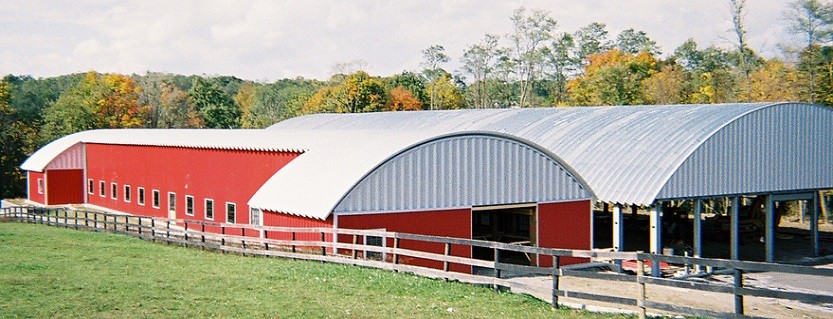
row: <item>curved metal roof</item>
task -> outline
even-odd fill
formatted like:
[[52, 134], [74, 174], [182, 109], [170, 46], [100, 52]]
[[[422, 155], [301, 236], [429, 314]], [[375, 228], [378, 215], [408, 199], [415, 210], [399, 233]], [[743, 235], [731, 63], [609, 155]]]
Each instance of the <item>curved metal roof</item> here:
[[[271, 177], [254, 195], [247, 204], [252, 207], [325, 220], [341, 204], [339, 212], [378, 212], [382, 210], [415, 209], [396, 204], [386, 205], [366, 205], [357, 203], [362, 200], [354, 197], [369, 189], [357, 185], [372, 178], [371, 174], [384, 164], [397, 159], [419, 160], [418, 156], [403, 156], [407, 151], [432, 142], [453, 140], [463, 135], [490, 138], [495, 138], [496, 134], [473, 132], [438, 134], [428, 131], [398, 131], [383, 132], [376, 130], [344, 130], [340, 139], [326, 139], [289, 163]], [[561, 201], [579, 198], [590, 199], [593, 195], [581, 179], [558, 159], [545, 152], [543, 148], [509, 136], [499, 138], [535, 151], [537, 155], [529, 153], [524, 156], [545, 156], [548, 160], [536, 161], [527, 166], [524, 177], [532, 176], [544, 169], [548, 177], [554, 177], [552, 182], [565, 181], [555, 186], [566, 188], [542, 192], [538, 190], [522, 194], [515, 192], [509, 195], [494, 192], [486, 201], [501, 199], [517, 201]], [[431, 204], [419, 203], [426, 208], [446, 208], [450, 205], [459, 205], [463, 202], [474, 203], [466, 200], [454, 201], [452, 196]], [[410, 168], [425, 168], [432, 165], [453, 165], [452, 163], [441, 164], [454, 158], [453, 154], [449, 153], [445, 156]], [[410, 177], [414, 185], [430, 186], [433, 176], [422, 174]], [[391, 180], [383, 181], [376, 179], [372, 187], [395, 182]], [[386, 196], [385, 190], [375, 189], [376, 195]], [[394, 179], [407, 179], [401, 176], [395, 174], [388, 176]], [[306, 131], [314, 136], [319, 130]], [[553, 171], [552, 165], [557, 166], [560, 172]], [[458, 150], [460, 156], [466, 152]], [[528, 194], [533, 194], [535, 198], [529, 198]], [[294, 132], [304, 131], [295, 128]], [[435, 194], [442, 197], [448, 194]], [[453, 177], [462, 178], [462, 174]], [[509, 167], [501, 167], [506, 171]]]
[[491, 131], [517, 136], [546, 148], [559, 157], [585, 180], [600, 201], [625, 204], [648, 205], [652, 204], [665, 184], [690, 155], [712, 136], [731, 123], [755, 111], [777, 106], [777, 109], [798, 108], [807, 112], [818, 107], [805, 104], [775, 103], [743, 103], [737, 104], [703, 105], [640, 106], [470, 110], [366, 113], [358, 114], [317, 114], [290, 119], [271, 126], [268, 130], [317, 129], [364, 129], [430, 131], [440, 134], [473, 130]]
[[[318, 218], [326, 218], [353, 187], [377, 168], [402, 152], [428, 141], [464, 134], [495, 135], [521, 142], [542, 151], [555, 160], [600, 201], [625, 204], [650, 205], [657, 199], [728, 194], [737, 191], [781, 191], [833, 187], [830, 168], [833, 163], [833, 111], [812, 105], [784, 103], [756, 103], [750, 104], [599, 107], [433, 111], [309, 115], [284, 121], [263, 130], [101, 130], [81, 132], [57, 140], [45, 146], [33, 155], [21, 166], [24, 170], [41, 171], [63, 151], [79, 143], [98, 143], [293, 152], [304, 153], [271, 177], [249, 201], [249, 206]], [[755, 165], [756, 171], [743, 171], [750, 176], [707, 180], [697, 178], [710, 168], [702, 165], [714, 167], [712, 174], [722, 177], [736, 165]], [[752, 156], [738, 157], [736, 143], [743, 144], [742, 151], [751, 154], [765, 146], [770, 155], [764, 160], [748, 162]], [[780, 144], [799, 156], [777, 156]], [[789, 173], [794, 178], [784, 185], [777, 174]], [[720, 158], [727, 163], [705, 162], [709, 158]], [[739, 187], [751, 182], [764, 184], [749, 188]], [[791, 129], [777, 130], [774, 123]], [[760, 171], [771, 175], [759, 178]], [[789, 170], [786, 165], [801, 168]], [[723, 186], [709, 185], [715, 181]], [[724, 152], [714, 157], [713, 152]]]
[[42, 172], [50, 162], [66, 150], [79, 143], [89, 143], [183, 147], [240, 150], [300, 152], [304, 152], [305, 136], [286, 133], [278, 134], [257, 130], [191, 129], [103, 129], [78, 132], [55, 140], [42, 147], [29, 157], [21, 166], [22, 170]]

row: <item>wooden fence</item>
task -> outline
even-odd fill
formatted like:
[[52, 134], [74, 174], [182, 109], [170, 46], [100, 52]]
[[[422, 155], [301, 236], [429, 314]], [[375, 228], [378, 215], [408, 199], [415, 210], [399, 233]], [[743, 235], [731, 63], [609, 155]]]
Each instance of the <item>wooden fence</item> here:
[[[750, 287], [744, 287], [744, 275], [755, 272], [776, 272], [833, 278], [833, 270], [795, 265], [661, 255], [632, 252], [608, 252], [544, 248], [508, 244], [495, 242], [372, 230], [276, 227], [218, 223], [192, 220], [178, 220], [57, 208], [21, 207], [17, 206], [0, 209], [0, 221], [13, 221], [42, 224], [60, 227], [125, 234], [149, 240], [242, 254], [290, 258], [364, 266], [403, 272], [443, 279], [490, 285], [496, 289], [541, 289], [540, 285], [519, 282], [504, 275], [546, 276], [552, 278], [551, 296], [552, 306], [557, 307], [562, 297], [603, 302], [636, 308], [642, 318], [650, 308], [661, 312], [720, 318], [759, 318], [745, 315], [744, 296], [750, 296], [792, 300], [817, 304], [833, 304], [833, 296], [828, 295]], [[672, 287], [731, 295], [734, 299], [734, 311], [726, 312], [694, 308], [687, 305], [665, 303], [647, 298], [648, 287]], [[678, 278], [651, 277], [644, 270], [647, 262], [670, 264], [731, 274], [734, 278], [732, 284], [695, 281]], [[615, 283], [636, 283], [636, 298], [608, 293], [572, 291], [566, 289], [559, 283], [568, 278], [584, 278]], [[575, 266], [563, 266], [561, 260], [567, 257], [590, 258], [602, 258], [615, 261], [636, 261], [635, 274], [618, 271], [588, 271]], [[499, 262], [501, 254], [510, 252], [552, 257], [553, 267], [526, 266]], [[484, 260], [452, 255], [452, 247], [461, 247], [491, 249], [497, 259]], [[429, 243], [445, 247], [442, 253], [422, 251], [403, 248], [402, 241]], [[435, 268], [424, 267], [402, 262], [403, 257], [434, 261], [443, 266]], [[473, 273], [451, 272], [451, 265], [466, 265], [481, 270]]]

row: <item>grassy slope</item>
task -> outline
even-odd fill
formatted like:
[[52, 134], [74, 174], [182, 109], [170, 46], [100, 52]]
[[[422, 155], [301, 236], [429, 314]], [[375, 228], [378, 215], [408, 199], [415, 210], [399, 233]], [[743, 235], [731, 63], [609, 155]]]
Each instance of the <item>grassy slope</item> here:
[[125, 236], [84, 232], [44, 226], [13, 223], [0, 223], [0, 318], [29, 317], [41, 318], [52, 317], [83, 318], [208, 317], [217, 318], [240, 317], [368, 318], [391, 317], [450, 317], [463, 318], [486, 317], [517, 318], [558, 317], [610, 317], [567, 310], [552, 311], [548, 304], [529, 297], [504, 293], [495, 293], [488, 289], [457, 283], [450, 283], [386, 271], [312, 262], [236, 256], [152, 243]]

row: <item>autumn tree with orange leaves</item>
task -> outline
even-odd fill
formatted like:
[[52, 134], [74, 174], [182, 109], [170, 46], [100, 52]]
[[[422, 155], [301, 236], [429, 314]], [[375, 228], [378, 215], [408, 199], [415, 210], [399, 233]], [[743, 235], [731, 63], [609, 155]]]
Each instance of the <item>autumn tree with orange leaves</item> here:
[[390, 91], [387, 102], [383, 110], [386, 111], [405, 111], [422, 110], [422, 103], [409, 91], [402, 86], [399, 86]]

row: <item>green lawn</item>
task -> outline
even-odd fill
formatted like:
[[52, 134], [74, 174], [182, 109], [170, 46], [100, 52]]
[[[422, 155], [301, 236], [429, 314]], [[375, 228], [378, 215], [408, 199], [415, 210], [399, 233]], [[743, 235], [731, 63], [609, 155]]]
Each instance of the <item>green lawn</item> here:
[[465, 284], [446, 282], [386, 271], [331, 264], [270, 258], [245, 257], [152, 243], [126, 236], [78, 231], [39, 225], [0, 222], [0, 318], [147, 318], [151, 317], [272, 318], [426, 318], [442, 317], [465, 318], [529, 318], [562, 317], [611, 318], [607, 315], [599, 315], [570, 310], [552, 310], [549, 304], [527, 296], [493, 292], [489, 289]]

